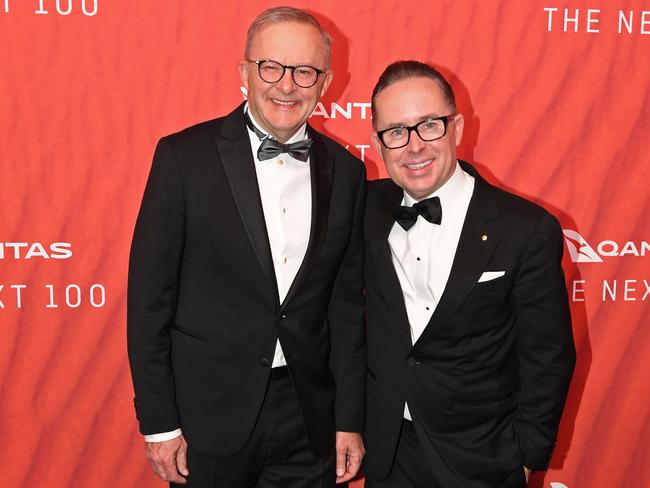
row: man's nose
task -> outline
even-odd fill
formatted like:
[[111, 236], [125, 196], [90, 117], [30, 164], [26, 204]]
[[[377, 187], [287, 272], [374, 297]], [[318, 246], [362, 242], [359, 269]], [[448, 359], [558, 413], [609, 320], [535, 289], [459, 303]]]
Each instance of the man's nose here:
[[407, 151], [414, 153], [418, 153], [422, 151], [426, 147], [426, 143], [420, 137], [416, 130], [412, 130], [410, 133], [409, 142], [407, 146]]
[[293, 71], [287, 67], [281, 79], [277, 83], [278, 86], [283, 93], [289, 93], [296, 89], [297, 85], [295, 83], [293, 79]]

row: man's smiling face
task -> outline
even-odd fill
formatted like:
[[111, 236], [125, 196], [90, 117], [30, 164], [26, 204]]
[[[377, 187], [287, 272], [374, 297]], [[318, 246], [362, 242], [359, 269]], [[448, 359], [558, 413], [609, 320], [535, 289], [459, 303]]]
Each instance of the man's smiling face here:
[[281, 142], [288, 140], [308, 118], [313, 111], [320, 97], [324, 95], [331, 82], [332, 76], [327, 70], [325, 45], [320, 32], [312, 25], [296, 22], [282, 22], [265, 25], [256, 34], [250, 47], [250, 60], [272, 60], [282, 64], [292, 66], [307, 65], [327, 72], [320, 75], [315, 85], [308, 88], [299, 87], [294, 83], [291, 70], [287, 68], [282, 79], [275, 83], [267, 83], [259, 77], [257, 64], [244, 60], [240, 66], [240, 73], [243, 84], [248, 91], [248, 103], [252, 114], [265, 130]]
[[[442, 138], [427, 142], [422, 140], [415, 131], [411, 132], [409, 142], [406, 146], [396, 149], [388, 149], [382, 145], [375, 132], [372, 137], [373, 143], [381, 155], [388, 173], [392, 180], [417, 201], [425, 198], [442, 186], [453, 174], [457, 162], [456, 147], [460, 144], [463, 130], [463, 117], [459, 114], [449, 120], [446, 133]], [[426, 119], [445, 116], [455, 112], [454, 108], [448, 104], [438, 83], [431, 78], [423, 77], [414, 77], [392, 83], [375, 97], [375, 118], [372, 123], [378, 131], [397, 126], [413, 126]]]

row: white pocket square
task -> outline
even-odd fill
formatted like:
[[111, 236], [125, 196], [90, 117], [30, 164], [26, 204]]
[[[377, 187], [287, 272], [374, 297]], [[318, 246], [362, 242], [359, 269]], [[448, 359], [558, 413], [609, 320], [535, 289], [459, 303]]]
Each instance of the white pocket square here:
[[490, 281], [501, 277], [505, 275], [505, 271], [485, 271], [480, 277], [478, 281], [479, 283], [484, 282]]

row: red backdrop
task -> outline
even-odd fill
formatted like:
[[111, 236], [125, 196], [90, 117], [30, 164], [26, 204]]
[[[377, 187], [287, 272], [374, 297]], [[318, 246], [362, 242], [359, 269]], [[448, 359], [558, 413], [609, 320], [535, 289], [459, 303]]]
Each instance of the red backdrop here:
[[[160, 487], [145, 461], [133, 411], [125, 342], [125, 290], [129, 243], [155, 140], [162, 135], [230, 111], [242, 98], [237, 70], [247, 25], [258, 12], [277, 3], [258, 0], [248, 1], [0, 0], [0, 331], [0, 437], [3, 486]], [[313, 12], [333, 34], [335, 83], [310, 121], [363, 157], [372, 179], [386, 174], [370, 142], [369, 95], [376, 79], [389, 62], [403, 57], [432, 62], [450, 77], [467, 122], [461, 157], [475, 162], [489, 180], [536, 201], [556, 214], [567, 231], [566, 275], [571, 297], [578, 362], [552, 466], [548, 473], [535, 476], [532, 486], [560, 488], [649, 487], [650, 334], [647, 305], [650, 301], [649, 212], [649, 96], [650, 4], [643, 1], [487, 1], [303, 0], [294, 3]]]

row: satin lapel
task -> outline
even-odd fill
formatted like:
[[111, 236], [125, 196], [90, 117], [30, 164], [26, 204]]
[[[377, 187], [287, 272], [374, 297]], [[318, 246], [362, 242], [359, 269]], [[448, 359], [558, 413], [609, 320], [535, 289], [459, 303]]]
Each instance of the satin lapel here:
[[326, 232], [327, 227], [333, 177], [334, 156], [327, 149], [319, 134], [308, 127], [310, 136], [314, 140], [310, 153], [310, 170], [312, 202], [310, 235], [307, 249], [302, 263], [287, 293], [282, 305], [289, 303], [308, 275], [319, 254]]
[[399, 206], [403, 197], [403, 190], [391, 182], [386, 181], [377, 192], [380, 198], [375, 198], [371, 208], [367, 209], [366, 215], [367, 243], [370, 247], [376, 269], [377, 285], [382, 291], [393, 317], [393, 322], [399, 329], [399, 333], [410, 349], [412, 345], [411, 339], [410, 326], [400, 282], [394, 267], [388, 238], [395, 221], [391, 212], [393, 208]]
[[219, 135], [215, 139], [221, 161], [231, 189], [234, 199], [247, 234], [266, 279], [277, 295], [277, 287], [272, 258], [253, 158], [243, 116], [243, 105], [225, 118]]
[[462, 168], [475, 177], [475, 186], [461, 234], [449, 278], [447, 284], [436, 309], [429, 323], [417, 342], [424, 341], [433, 336], [440, 327], [444, 325], [452, 314], [459, 308], [486, 268], [490, 258], [501, 238], [503, 233], [503, 224], [499, 214], [499, 210], [489, 194], [490, 190], [489, 186], [478, 174], [475, 170], [465, 163]]

